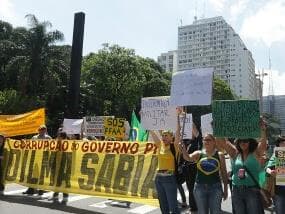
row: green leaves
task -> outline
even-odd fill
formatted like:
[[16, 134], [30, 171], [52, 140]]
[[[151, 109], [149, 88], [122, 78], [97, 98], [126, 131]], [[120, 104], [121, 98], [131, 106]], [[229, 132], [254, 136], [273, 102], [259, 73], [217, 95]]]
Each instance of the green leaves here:
[[93, 112], [93, 114], [102, 115], [105, 113], [126, 118], [130, 117], [132, 110], [136, 108], [140, 108], [140, 101], [141, 97], [150, 96], [158, 96], [162, 94], [169, 95], [170, 85], [170, 80], [169, 76], [164, 74], [160, 67], [154, 60], [142, 58], [142, 57], [135, 55], [134, 50], [125, 48], [115, 45], [104, 44], [102, 49], [96, 54], [92, 53], [85, 57], [83, 61], [82, 76], [82, 92], [89, 94], [84, 96], [84, 108], [89, 112]]

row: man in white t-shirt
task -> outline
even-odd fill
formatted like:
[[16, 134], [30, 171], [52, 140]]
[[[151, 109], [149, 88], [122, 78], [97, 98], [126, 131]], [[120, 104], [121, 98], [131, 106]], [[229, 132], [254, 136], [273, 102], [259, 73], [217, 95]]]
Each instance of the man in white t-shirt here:
[[[38, 129], [38, 134], [33, 136], [32, 139], [52, 139], [47, 133], [47, 129], [46, 125], [41, 125]], [[32, 195], [35, 193], [35, 189], [30, 187], [24, 192], [23, 193], [23, 194]], [[42, 190], [38, 190], [38, 195], [41, 196], [43, 195], [44, 191]]]

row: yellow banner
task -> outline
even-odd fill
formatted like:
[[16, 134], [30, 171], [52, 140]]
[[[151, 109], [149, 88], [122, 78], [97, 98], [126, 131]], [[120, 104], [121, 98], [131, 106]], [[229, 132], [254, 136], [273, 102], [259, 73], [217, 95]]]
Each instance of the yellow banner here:
[[37, 133], [40, 125], [45, 124], [45, 108], [42, 108], [22, 114], [16, 115], [0, 115], [0, 133], [2, 133], [6, 136], [8, 137], [21, 135], [32, 134]]
[[116, 140], [120, 139], [120, 140], [124, 138], [125, 134], [125, 129], [124, 125], [125, 119], [123, 118], [112, 118], [108, 117], [110, 118], [104, 118], [104, 134], [105, 138], [115, 138]]
[[157, 155], [158, 149], [156, 145], [150, 142], [141, 142], [103, 141], [83, 141], [65, 140], [61, 141], [53, 140], [18, 140], [8, 139], [5, 144], [4, 161], [4, 169], [5, 181], [19, 184], [35, 188], [60, 192], [83, 194], [134, 202], [156, 206], [158, 206], [157, 194], [155, 188], [154, 181], [158, 162]]

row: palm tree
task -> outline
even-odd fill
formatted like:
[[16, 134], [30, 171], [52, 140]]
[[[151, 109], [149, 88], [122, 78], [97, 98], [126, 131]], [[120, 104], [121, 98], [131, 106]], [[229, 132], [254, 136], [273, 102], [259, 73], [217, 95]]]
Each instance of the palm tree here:
[[49, 68], [50, 61], [54, 58], [54, 50], [53, 46], [57, 42], [62, 41], [64, 37], [62, 33], [56, 30], [48, 32], [47, 29], [52, 27], [51, 23], [47, 21], [41, 22], [32, 14], [28, 14], [26, 17], [28, 21], [30, 27], [28, 31], [29, 31], [29, 36], [26, 41], [27, 49], [27, 56], [29, 60], [29, 76], [28, 93], [35, 95], [40, 93], [43, 91], [45, 84], [44, 84], [49, 78], [52, 72]]

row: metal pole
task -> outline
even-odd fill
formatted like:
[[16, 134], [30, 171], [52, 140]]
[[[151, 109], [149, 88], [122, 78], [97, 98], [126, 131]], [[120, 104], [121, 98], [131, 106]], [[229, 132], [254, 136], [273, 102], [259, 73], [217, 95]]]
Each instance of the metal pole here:
[[69, 90], [68, 101], [67, 112], [66, 116], [69, 118], [79, 118], [79, 112], [80, 90], [80, 83], [81, 67], [82, 57], [83, 41], [84, 33], [85, 15], [83, 12], [75, 13], [74, 20], [73, 40], [72, 47], [71, 60], [70, 71], [70, 75]]

